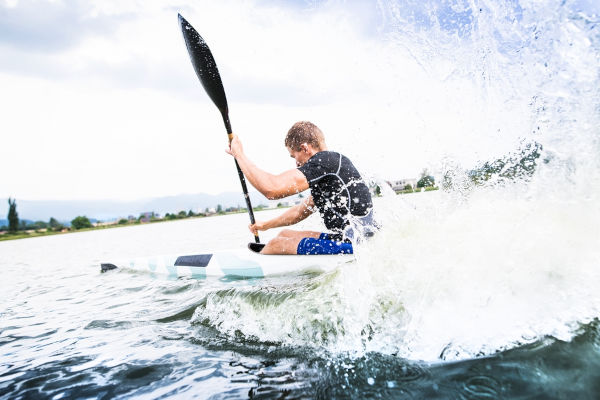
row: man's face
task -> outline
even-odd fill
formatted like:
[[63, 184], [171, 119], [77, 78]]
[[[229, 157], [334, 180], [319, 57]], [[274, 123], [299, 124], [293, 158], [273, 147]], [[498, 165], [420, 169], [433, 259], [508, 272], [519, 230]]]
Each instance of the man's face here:
[[309, 160], [312, 155], [310, 152], [307, 144], [302, 144], [300, 150], [294, 150], [289, 147], [287, 147], [289, 153], [291, 158], [294, 158], [296, 162], [296, 166], [299, 167], [303, 165]]

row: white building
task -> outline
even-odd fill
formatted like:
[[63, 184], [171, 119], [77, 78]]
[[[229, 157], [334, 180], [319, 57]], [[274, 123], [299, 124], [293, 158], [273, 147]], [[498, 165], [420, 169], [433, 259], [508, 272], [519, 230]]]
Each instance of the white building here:
[[411, 185], [412, 189], [416, 188], [416, 186], [418, 181], [417, 179], [407, 178], [403, 178], [405, 179], [400, 179], [392, 181], [391, 181], [386, 182], [391, 186], [392, 190], [397, 191], [404, 190], [407, 185]]

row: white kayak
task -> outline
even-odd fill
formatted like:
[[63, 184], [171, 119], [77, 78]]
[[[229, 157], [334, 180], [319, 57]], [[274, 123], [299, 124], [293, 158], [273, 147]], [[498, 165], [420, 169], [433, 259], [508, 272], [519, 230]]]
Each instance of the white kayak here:
[[252, 250], [253, 245], [246, 249], [240, 249], [201, 254], [183, 255], [170, 255], [146, 257], [101, 264], [101, 271], [105, 272], [119, 268], [134, 270], [175, 277], [189, 277], [193, 278], [220, 277], [256, 278], [281, 275], [331, 271], [343, 264], [355, 260], [354, 255], [350, 254], [328, 255], [264, 255]]

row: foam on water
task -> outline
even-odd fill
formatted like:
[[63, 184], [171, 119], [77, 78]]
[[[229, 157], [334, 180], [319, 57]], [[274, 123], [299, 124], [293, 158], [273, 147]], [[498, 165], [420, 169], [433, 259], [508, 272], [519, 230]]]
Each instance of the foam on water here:
[[[407, 117], [405, 122], [423, 134], [424, 154], [435, 156], [431, 165], [439, 181], [449, 176], [443, 191], [399, 196], [388, 192], [375, 203], [384, 230], [358, 250], [358, 261], [331, 274], [291, 281], [287, 285], [266, 283], [208, 294], [206, 306], [198, 309], [194, 318], [232, 336], [243, 332], [244, 338], [355, 353], [374, 351], [425, 360], [451, 360], [489, 354], [550, 336], [568, 341], [580, 325], [600, 316], [600, 206], [600, 47], [598, 17], [575, 2], [551, 2], [545, 5], [535, 1], [425, 2], [381, 2], [380, 7], [387, 21], [384, 27], [391, 49], [410, 57], [415, 73], [410, 75], [430, 90], [429, 101], [413, 104], [415, 115], [427, 112], [438, 117], [424, 121]], [[514, 164], [509, 164], [478, 186], [472, 182], [473, 171], [487, 163], [522, 151], [524, 143], [539, 145], [535, 171], [501, 175]], [[408, 105], [399, 91], [383, 108]], [[383, 159], [397, 157], [396, 149], [380, 150]], [[392, 90], [406, 82], [390, 83]]]

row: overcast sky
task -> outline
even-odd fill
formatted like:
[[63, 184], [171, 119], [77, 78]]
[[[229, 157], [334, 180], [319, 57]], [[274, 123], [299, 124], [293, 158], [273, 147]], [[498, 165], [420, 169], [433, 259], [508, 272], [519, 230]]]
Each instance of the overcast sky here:
[[[477, 111], [493, 106], [494, 99], [483, 105], [471, 100], [481, 85], [460, 74], [446, 56], [456, 53], [452, 43], [431, 52], [438, 44], [407, 40], [428, 38], [400, 25], [404, 2], [335, 1], [215, 0], [201, 1], [34, 1], [0, 0], [0, 125], [3, 168], [0, 177], [0, 198], [11, 196], [20, 199], [130, 199], [198, 192], [215, 193], [240, 189], [232, 159], [224, 152], [227, 140], [219, 112], [206, 96], [191, 66], [176, 17], [180, 12], [208, 42], [221, 73], [228, 99], [233, 130], [242, 138], [247, 154], [262, 168], [277, 173], [294, 166], [282, 143], [286, 132], [297, 120], [311, 120], [323, 129], [330, 149], [346, 153], [367, 177], [389, 179], [415, 177], [423, 168], [434, 166], [449, 156], [468, 163], [486, 156], [486, 148], [499, 152], [510, 149], [519, 134], [501, 140], [476, 133], [503, 128], [504, 114], [482, 115]], [[455, 9], [457, 18], [439, 19], [460, 38], [462, 26], [473, 21], [471, 13]], [[461, 140], [455, 132], [466, 132]], [[412, 13], [413, 23], [420, 14]], [[522, 13], [517, 6], [511, 13]]]
[[11, 166], [0, 174], [0, 197], [11, 196], [24, 199], [126, 199], [186, 193], [234, 190], [240, 189], [232, 159], [224, 153], [227, 138], [219, 114], [202, 89], [191, 66], [177, 20], [178, 11], [188, 19], [207, 40], [219, 65], [229, 102], [232, 125], [258, 164], [276, 173], [293, 166], [282, 144], [286, 130], [297, 120], [308, 119], [338, 132], [330, 135], [332, 148], [344, 133], [328, 115], [328, 108], [335, 107], [339, 117], [340, 105], [364, 91], [364, 77], [357, 76], [366, 65], [356, 53], [367, 49], [377, 30], [377, 8], [357, 6], [351, 9], [342, 4], [314, 5], [305, 2], [233, 1], [69, 1], [1, 1], [0, 11], [0, 98], [3, 165]]

